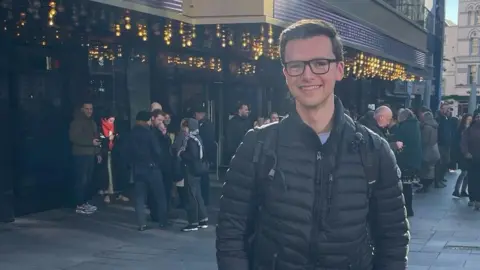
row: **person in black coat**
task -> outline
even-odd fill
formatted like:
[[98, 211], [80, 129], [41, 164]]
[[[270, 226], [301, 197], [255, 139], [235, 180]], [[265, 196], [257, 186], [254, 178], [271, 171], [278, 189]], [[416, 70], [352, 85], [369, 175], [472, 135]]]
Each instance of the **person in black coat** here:
[[398, 118], [399, 123], [395, 134], [395, 138], [403, 143], [402, 149], [396, 153], [397, 163], [400, 168], [402, 173], [403, 191], [408, 216], [413, 216], [414, 214], [412, 203], [413, 195], [412, 182], [417, 175], [422, 165], [422, 145], [420, 123], [414, 113], [409, 109], [404, 109], [399, 113]]
[[[210, 165], [218, 166], [217, 161], [217, 146], [215, 132], [215, 128], [213, 124], [207, 117], [205, 108], [202, 106], [194, 108], [194, 118], [198, 121], [199, 125], [199, 135], [202, 140], [204, 148], [205, 158]], [[201, 176], [201, 190], [205, 205], [207, 206], [209, 205], [210, 191], [210, 174], [208, 173]]]
[[248, 117], [249, 115], [249, 110], [248, 105], [242, 103], [238, 106], [236, 114], [230, 119], [227, 126], [225, 139], [226, 143], [226, 156], [229, 161], [233, 155], [237, 148], [241, 143], [244, 136], [249, 129], [253, 128], [252, 124]]
[[[165, 201], [165, 191], [162, 174], [161, 167], [159, 163], [162, 159], [162, 152], [157, 139], [151, 129], [151, 113], [147, 111], [140, 111], [136, 117], [136, 124], [129, 135], [128, 141], [128, 145], [125, 151], [125, 155], [129, 163], [133, 167], [135, 186], [135, 210], [140, 232], [147, 228], [145, 212], [145, 203], [149, 195], [153, 196], [154, 207], [150, 206], [151, 211], [156, 211], [159, 224], [162, 228], [167, 226], [167, 207]], [[151, 191], [150, 195], [147, 191]]]
[[457, 197], [467, 197], [470, 195], [467, 193], [468, 181], [468, 175], [467, 171], [469, 168], [469, 163], [463, 154], [461, 150], [461, 144], [462, 136], [464, 132], [470, 125], [474, 117], [470, 114], [465, 114], [462, 118], [458, 129], [457, 129], [452, 141], [452, 157], [458, 165], [458, 167], [461, 171], [457, 178], [455, 187], [452, 196]]

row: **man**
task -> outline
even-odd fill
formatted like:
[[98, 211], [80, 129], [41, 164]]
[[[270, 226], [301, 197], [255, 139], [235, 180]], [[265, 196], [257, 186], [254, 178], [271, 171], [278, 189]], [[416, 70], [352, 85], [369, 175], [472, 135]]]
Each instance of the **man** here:
[[441, 104], [437, 119], [438, 127], [438, 145], [441, 158], [436, 167], [436, 171], [435, 188], [442, 188], [446, 185], [442, 182], [446, 182], [445, 175], [449, 169], [450, 159], [450, 150], [452, 142], [452, 129], [455, 127], [452, 127], [450, 118], [451, 108], [448, 104]]
[[162, 175], [159, 162], [162, 158], [162, 152], [160, 146], [151, 129], [151, 113], [147, 111], [140, 111], [136, 117], [136, 124], [132, 130], [129, 137], [128, 146], [126, 153], [129, 163], [133, 166], [135, 187], [135, 209], [137, 217], [138, 227], [139, 231], [143, 231], [147, 229], [145, 213], [145, 202], [148, 195], [152, 196], [151, 200], [155, 206], [150, 205], [151, 211], [155, 211], [155, 215], [153, 215], [159, 223], [160, 228], [164, 228], [167, 224], [167, 209], [165, 201], [165, 192]]
[[[172, 170], [173, 165], [172, 160], [173, 156], [171, 154], [170, 150], [172, 143], [170, 137], [168, 136], [166, 127], [164, 123], [166, 117], [166, 113], [157, 109], [152, 112], [151, 120], [152, 124], [152, 129], [153, 133], [158, 141], [160, 147], [161, 153], [161, 159], [157, 161], [162, 173], [165, 192], [165, 200], [167, 207], [167, 212], [170, 212], [171, 192], [173, 183]], [[148, 204], [151, 209], [155, 209], [155, 205], [150, 197]], [[158, 219], [156, 216], [156, 211], [151, 211], [152, 220], [156, 221]]]
[[[201, 106], [194, 108], [194, 118], [198, 121], [199, 125], [199, 135], [202, 140], [204, 148], [205, 157], [209, 164], [216, 164], [217, 152], [216, 142], [215, 135], [215, 128], [213, 124], [209, 120], [206, 116], [206, 112], [205, 107]], [[205, 204], [207, 206], [209, 205], [210, 183], [209, 173], [202, 175], [200, 182], [202, 196]]]
[[[390, 124], [392, 120], [393, 114], [392, 110], [387, 106], [380, 106], [374, 111], [370, 111], [366, 113], [363, 117], [359, 119], [359, 122], [365, 126], [370, 129], [378, 135], [386, 140], [388, 140], [385, 130]], [[397, 150], [403, 148], [403, 142], [397, 141], [390, 143], [392, 150]]]
[[76, 213], [83, 214], [93, 214], [98, 208], [88, 203], [88, 193], [89, 187], [92, 181], [95, 159], [99, 164], [102, 161], [100, 153], [101, 142], [99, 136], [97, 125], [92, 118], [93, 112], [93, 106], [91, 102], [86, 102], [82, 104], [80, 111], [75, 113], [74, 120], [70, 123], [69, 135], [70, 141], [72, 144], [72, 149], [74, 168], [74, 190], [76, 205]]
[[[219, 270], [273, 269], [278, 270], [332, 269], [373, 270], [405, 270], [407, 265], [407, 255], [409, 236], [401, 185], [395, 158], [386, 141], [366, 129], [360, 127], [368, 136], [359, 138], [355, 123], [345, 115], [342, 103], [334, 95], [335, 83], [344, 77], [343, 47], [339, 37], [332, 25], [319, 20], [302, 20], [285, 29], [280, 37], [280, 48], [283, 70], [289, 90], [294, 98], [296, 110], [279, 123], [268, 125], [255, 131], [248, 132], [232, 160], [223, 189], [217, 228], [217, 260]], [[362, 156], [355, 147], [362, 147], [362, 140], [375, 144], [378, 178], [370, 182], [367, 178]], [[264, 155], [257, 155], [259, 149], [263, 149]]]
[[157, 102], [153, 102], [150, 107], [150, 111], [153, 112], [154, 110], [158, 110], [162, 111], [163, 109], [161, 104]]
[[252, 123], [248, 120], [249, 113], [249, 109], [248, 104], [240, 103], [237, 109], [237, 113], [229, 120], [226, 132], [226, 138], [227, 158], [229, 159], [231, 158], [242, 141], [243, 137], [252, 126]]

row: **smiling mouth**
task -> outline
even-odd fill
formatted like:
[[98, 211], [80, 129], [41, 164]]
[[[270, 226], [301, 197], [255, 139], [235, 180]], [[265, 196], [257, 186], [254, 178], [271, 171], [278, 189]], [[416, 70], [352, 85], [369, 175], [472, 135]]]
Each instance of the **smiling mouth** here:
[[322, 86], [320, 85], [312, 85], [308, 86], [300, 86], [299, 88], [302, 90], [313, 90], [318, 89]]

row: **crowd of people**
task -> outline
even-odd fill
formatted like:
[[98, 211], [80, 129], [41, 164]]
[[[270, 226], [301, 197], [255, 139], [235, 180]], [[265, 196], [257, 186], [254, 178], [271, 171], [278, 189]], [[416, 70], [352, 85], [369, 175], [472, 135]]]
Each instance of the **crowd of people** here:
[[403, 190], [406, 203], [407, 212], [409, 216], [413, 216], [412, 196], [414, 192], [421, 193], [427, 193], [431, 187], [438, 188], [446, 188], [446, 175], [457, 168], [461, 170], [456, 182], [455, 188], [452, 195], [457, 198], [464, 197], [470, 197], [469, 205], [479, 211], [480, 205], [474, 203], [479, 200], [478, 195], [479, 191], [473, 180], [469, 187], [468, 175], [470, 170], [470, 178], [475, 179], [472, 175], [476, 174], [476, 165], [475, 148], [480, 137], [475, 132], [479, 125], [476, 121], [480, 119], [477, 111], [473, 116], [469, 114], [462, 115], [460, 120], [452, 115], [452, 111], [448, 104], [442, 104], [436, 116], [427, 108], [422, 108], [415, 113], [409, 109], [401, 109], [396, 113], [392, 113], [391, 109], [386, 106], [381, 106], [374, 111], [370, 111], [359, 120], [363, 124], [388, 141], [396, 156], [398, 165], [402, 173]]
[[77, 112], [70, 126], [69, 136], [72, 146], [74, 177], [75, 211], [80, 214], [94, 214], [98, 208], [88, 202], [93, 196], [93, 191], [103, 197], [105, 203], [110, 203], [113, 198], [124, 203], [131, 200], [127, 195], [130, 180], [133, 180], [133, 194], [139, 231], [147, 229], [147, 220], [145, 212], [145, 203], [150, 210], [151, 221], [158, 222], [161, 228], [169, 227], [169, 214], [176, 205], [172, 204], [174, 194], [178, 194], [180, 206], [186, 210], [189, 224], [181, 231], [194, 231], [208, 227], [208, 217], [206, 206], [209, 202], [209, 175], [210, 165], [216, 162], [216, 145], [214, 135], [214, 128], [205, 116], [205, 110], [201, 106], [195, 109], [191, 118], [181, 120], [179, 132], [169, 132], [168, 126], [171, 122], [170, 115], [164, 112], [160, 104], [152, 103], [150, 111], [140, 111], [136, 116], [136, 123], [130, 132], [119, 135], [115, 129], [115, 115], [111, 113], [103, 113], [98, 126], [93, 117], [93, 106], [91, 102], [85, 102]]

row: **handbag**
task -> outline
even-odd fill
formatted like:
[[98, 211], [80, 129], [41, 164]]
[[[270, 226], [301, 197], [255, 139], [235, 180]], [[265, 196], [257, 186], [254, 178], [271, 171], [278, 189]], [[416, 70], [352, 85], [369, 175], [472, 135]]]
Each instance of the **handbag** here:
[[203, 160], [197, 160], [193, 162], [192, 170], [192, 174], [195, 176], [202, 176], [208, 173], [209, 171], [209, 164], [207, 161]]

